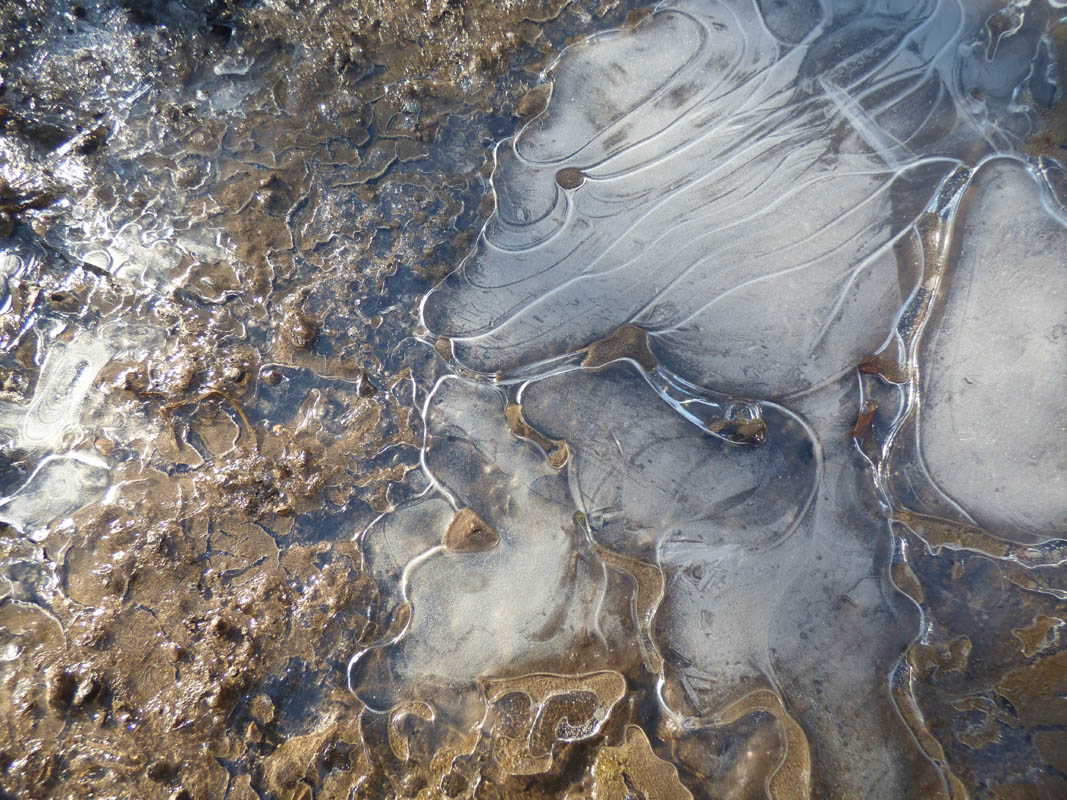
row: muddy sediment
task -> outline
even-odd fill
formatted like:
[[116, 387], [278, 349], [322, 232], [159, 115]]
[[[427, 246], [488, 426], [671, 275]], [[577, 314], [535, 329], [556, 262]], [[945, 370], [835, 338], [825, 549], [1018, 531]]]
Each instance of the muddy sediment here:
[[[365, 534], [388, 513], [428, 498], [423, 408], [435, 379], [456, 367], [449, 341], [419, 329], [419, 298], [467, 255], [493, 209], [494, 144], [543, 111], [550, 93], [544, 70], [568, 43], [596, 30], [635, 24], [649, 13], [640, 3], [603, 0], [440, 0], [85, 2], [32, 1], [0, 12], [0, 268], [6, 289], [0, 324], [0, 494], [18, 499], [0, 509], [0, 797], [199, 800], [273, 798], [790, 798], [824, 778], [827, 763], [774, 693], [755, 685], [708, 726], [685, 732], [661, 710], [659, 692], [680, 692], [655, 643], [665, 580], [659, 568], [596, 544], [570, 559], [574, 584], [596, 558], [607, 564], [602, 604], [621, 629], [557, 659], [475, 684], [479, 727], [453, 730], [427, 703], [409, 699], [386, 714], [370, 713], [349, 682], [355, 652], [400, 639], [413, 608], [369, 563]], [[903, 684], [924, 756], [913, 785], [937, 762], [975, 797], [1055, 799], [1067, 793], [1063, 563], [1030, 570], [976, 545], [957, 524], [934, 543], [902, 515], [894, 524], [893, 586], [929, 623], [904, 653], [892, 692]], [[487, 511], [426, 501], [424, 523], [411, 537], [451, 555], [491, 559], [507, 542]], [[624, 359], [651, 374], [660, 366], [643, 330], [628, 324], [574, 354], [584, 368], [610, 373]], [[497, 426], [542, 453], [550, 479], [574, 457], [567, 440], [542, 432], [508, 401]], [[1061, 169], [1064, 103], [1050, 103], [1027, 146], [1049, 171]], [[763, 446], [768, 423], [746, 413], [708, 425], [709, 432], [737, 446]], [[856, 365], [870, 386], [904, 385], [912, 377], [902, 362], [873, 354]], [[851, 434], [871, 447], [886, 428], [877, 402], [869, 399]], [[581, 190], [588, 177], [567, 168], [552, 176], [561, 191]], [[590, 535], [590, 518], [580, 511], [562, 525], [575, 540]], [[64, 483], [84, 483], [87, 502], [61, 505]], [[856, 604], [844, 594], [831, 602], [846, 618]], [[552, 618], [536, 632], [547, 637], [564, 625]], [[695, 694], [669, 699], [686, 708]]]
[[[370, 760], [359, 722], [360, 705], [346, 685], [346, 663], [358, 641], [374, 639], [386, 622], [354, 537], [365, 524], [421, 487], [415, 475], [421, 435], [413, 390], [413, 371], [432, 367], [409, 336], [419, 293], [456, 264], [487, 211], [483, 199], [493, 143], [532, 112], [541, 69], [569, 39], [618, 11], [611, 3], [442, 3], [30, 3], [6, 8], [0, 18], [0, 223], [9, 301], [2, 319], [3, 398], [16, 410], [34, 402], [42, 354], [59, 342], [118, 320], [152, 329], [151, 344], [128, 346], [92, 378], [98, 411], [67, 429], [62, 447], [93, 453], [110, 466], [107, 497], [32, 536], [9, 525], [2, 534], [0, 706], [0, 790], [14, 797], [244, 798], [381, 796], [415, 790], [422, 777], [387, 775]], [[35, 469], [42, 453], [9, 447], [3, 452], [3, 486], [10, 491]]]

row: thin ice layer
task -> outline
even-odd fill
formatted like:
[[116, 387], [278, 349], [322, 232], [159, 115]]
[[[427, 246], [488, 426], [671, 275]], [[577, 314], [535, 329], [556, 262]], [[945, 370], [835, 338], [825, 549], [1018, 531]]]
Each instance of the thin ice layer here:
[[984, 527], [1025, 537], [1050, 535], [1067, 530], [1067, 342], [1067, 272], [1061, 258], [1067, 251], [1067, 219], [1046, 209], [1039, 186], [1019, 163], [1002, 159], [982, 167], [974, 182], [960, 222], [961, 250], [949, 278], [943, 310], [922, 354], [923, 399], [918, 438], [925, 468], [935, 484]]
[[[664, 670], [666, 711], [704, 725], [722, 724], [722, 714], [756, 690], [781, 693], [783, 723], [804, 732], [831, 773], [820, 781], [849, 796], [889, 797], [905, 788], [921, 761], [891, 703], [885, 678], [906, 640], [913, 620], [888, 598], [878, 565], [887, 531], [859, 506], [845, 421], [836, 419], [820, 432], [786, 409], [767, 404], [762, 409], [767, 428], [764, 445], [731, 444], [677, 415], [630, 362], [595, 370], [572, 370], [528, 383], [520, 391], [524, 441], [515, 437], [500, 390], [451, 377], [439, 383], [427, 407], [427, 468], [459, 511], [449, 523], [441, 501], [426, 499], [367, 534], [371, 563], [395, 575], [410, 616], [394, 637], [356, 658], [350, 678], [360, 697], [381, 713], [420, 700], [455, 722], [458, 699], [471, 696], [480, 680], [546, 669], [561, 673], [622, 668], [627, 648], [643, 645], [645, 670]], [[454, 552], [442, 544], [456, 519], [472, 511], [500, 537], [482, 552]], [[804, 411], [828, 419], [855, 390], [845, 381]], [[564, 443], [570, 459], [559, 473], [534, 441]], [[409, 560], [403, 568], [387, 552], [407, 549]], [[617, 626], [620, 609], [632, 616], [629, 629]], [[481, 714], [468, 705], [465, 724], [474, 724]], [[603, 580], [607, 575], [625, 575], [625, 584]], [[830, 442], [825, 463], [820, 438]]]
[[0, 436], [4, 445], [40, 461], [23, 483], [8, 497], [0, 498], [0, 519], [24, 530], [39, 528], [97, 499], [109, 483], [109, 465], [96, 454], [84, 450], [84, 440], [95, 430], [91, 412], [100, 405], [93, 387], [103, 368], [117, 355], [158, 342], [158, 332], [144, 325], [102, 324], [92, 329], [76, 331], [71, 335], [60, 329], [51, 336], [42, 337], [41, 346], [45, 351], [36, 385], [28, 404], [0, 403]]
[[[459, 361], [484, 372], [507, 368], [584, 346], [629, 321], [653, 332], [652, 347], [665, 365], [694, 382], [747, 396], [782, 396], [811, 389], [848, 370], [863, 354], [877, 349], [892, 316], [912, 287], [894, 252], [942, 180], [957, 164], [1015, 144], [1030, 124], [1018, 104], [999, 103], [1004, 75], [1025, 76], [1038, 49], [1033, 20], [992, 50], [982, 44], [984, 13], [949, 2], [885, 4], [856, 16], [843, 6], [824, 11], [821, 27], [813, 27], [814, 8], [782, 13], [769, 3], [681, 3], [658, 12], [631, 29], [613, 32], [566, 51], [559, 64], [552, 99], [545, 114], [498, 149], [493, 184], [498, 206], [473, 255], [425, 300], [424, 320], [430, 331], [451, 338]], [[984, 68], [964, 69], [978, 59]]]
[[22, 486], [12, 495], [0, 500], [0, 520], [24, 532], [32, 532], [43, 527], [54, 520], [70, 514], [98, 498], [107, 486], [109, 470], [106, 463], [91, 453], [73, 453], [67, 455], [47, 457], [41, 462]]
[[[460, 517], [469, 505], [489, 527], [529, 521], [534, 540], [565, 543], [576, 560], [631, 579], [630, 613], [647, 674], [659, 676], [660, 719], [685, 731], [720, 727], [756, 711], [774, 716], [781, 742], [794, 742], [793, 786], [772, 796], [958, 797], [951, 765], [918, 710], [905, 650], [920, 625], [905, 555], [878, 514], [895, 514], [862, 486], [865, 461], [851, 445], [874, 430], [900, 429], [889, 402], [859, 407], [856, 365], [905, 399], [916, 397], [912, 351], [866, 360], [936, 287], [931, 267], [956, 233], [981, 251], [994, 232], [952, 225], [956, 199], [972, 173], [987, 175], [997, 154], [1011, 153], [1020, 171], [1023, 139], [1034, 130], [1033, 98], [1052, 96], [1035, 76], [1048, 16], [1039, 4], [1012, 6], [987, 19], [994, 3], [900, 2], [781, 4], [737, 1], [664, 6], [638, 24], [568, 49], [556, 67], [549, 109], [514, 139], [498, 147], [493, 183], [497, 206], [473, 254], [426, 299], [422, 320], [460, 362], [509, 386], [528, 381], [507, 409], [475, 406], [449, 418], [462, 434], [445, 442], [432, 429], [426, 464]], [[457, 603], [449, 577], [469, 578], [459, 554], [443, 546], [408, 562], [411, 575], [445, 554], [455, 559], [410, 599], [411, 624], [373, 654], [377, 671], [355, 672], [374, 708], [422, 694], [420, 682], [439, 685], [453, 658], [473, 677], [467, 643], [481, 647], [486, 672], [542, 669], [556, 647], [554, 668], [566, 673], [583, 634], [592, 639], [617, 605], [591, 569], [576, 573], [547, 596], [562, 626], [522, 647], [515, 638], [537, 609], [525, 597], [500, 594], [491, 571], [480, 577], [481, 600], [507, 603], [502, 637], [487, 637], [476, 604]], [[972, 439], [969, 450], [979, 468], [967, 477], [951, 458], [929, 468], [935, 483], [948, 473], [961, 497], [1003, 486], [1015, 444]], [[725, 421], [730, 394], [763, 409], [766, 431], [728, 444], [677, 413], [704, 392]], [[504, 420], [566, 478], [523, 468], [512, 451], [494, 445]], [[954, 340], [980, 342], [985, 317], [1002, 302], [991, 292], [980, 308], [964, 308]], [[925, 420], [953, 421], [954, 392], [923, 386]], [[1032, 248], [1029, 274], [1048, 275], [1059, 240]], [[525, 589], [530, 565], [484, 559], [480, 567], [512, 574]], [[565, 510], [546, 515], [527, 501], [532, 487]], [[948, 455], [966, 429], [949, 426], [935, 446]], [[1039, 392], [1039, 426], [1063, 414]], [[1031, 518], [1057, 512], [1051, 499], [1038, 493]], [[392, 674], [393, 695], [375, 695], [374, 675]], [[1029, 218], [1039, 195], [1031, 181], [1023, 216]], [[1005, 418], [996, 392], [980, 406]], [[604, 598], [592, 614], [558, 603], [585, 603]], [[625, 358], [641, 366], [583, 370]], [[968, 193], [1003, 193], [982, 178]], [[1048, 353], [1037, 347], [1028, 366], [1048, 364]], [[568, 537], [538, 527], [545, 521], [565, 527]], [[964, 304], [971, 277], [953, 290]], [[995, 510], [995, 491], [976, 506]], [[541, 580], [558, 578], [553, 560]], [[610, 660], [581, 668], [619, 668]], [[1047, 304], [1064, 307], [1056, 289]]]
[[523, 392], [525, 418], [549, 437], [566, 439], [574, 454], [575, 482], [595, 539], [612, 549], [657, 563], [666, 578], [664, 598], [655, 618], [655, 643], [665, 655], [668, 707], [707, 724], [719, 723], [727, 709], [753, 691], [767, 687], [782, 694], [785, 711], [797, 720], [821, 762], [819, 785], [842, 796], [903, 797], [918, 773], [937, 784], [938, 779], [923, 761], [890, 699], [886, 677], [907, 639], [913, 620], [905, 605], [891, 596], [879, 565], [888, 547], [888, 531], [861, 506], [848, 429], [852, 421], [839, 415], [841, 404], [854, 402], [854, 386], [847, 379], [805, 401], [802, 416], [766, 403], [763, 410], [768, 426], [765, 445], [724, 444], [673, 413], [629, 366], [618, 365], [598, 373], [579, 371], [531, 383]]
[[[410, 620], [395, 642], [357, 658], [352, 680], [373, 708], [384, 711], [406, 697], [441, 703], [440, 689], [452, 692], [472, 687], [479, 677], [521, 673], [542, 664], [581, 664], [590, 657], [599, 668], [616, 667], [604, 648], [612, 641], [619, 651], [618, 604], [605, 600], [607, 569], [635, 578], [625, 559], [656, 563], [659, 545], [668, 537], [690, 538], [717, 552], [749, 555], [753, 566], [790, 535], [811, 499], [818, 471], [817, 449], [804, 425], [783, 411], [767, 409], [772, 445], [764, 448], [734, 446], [706, 433], [674, 412], [630, 366], [619, 365], [604, 373], [572, 372], [530, 386], [523, 392], [531, 415], [549, 431], [564, 428], [571, 460], [560, 469], [540, 447], [514, 436], [500, 390], [454, 378], [442, 379], [427, 402], [426, 468], [458, 513], [448, 514], [441, 500], [423, 500], [369, 530], [363, 546], [379, 579], [396, 583], [395, 603], [410, 603]], [[447, 547], [449, 532], [459, 518], [472, 513], [496, 534], [483, 549]], [[733, 659], [747, 644], [744, 632], [733, 625], [728, 651]], [[753, 590], [767, 576], [755, 568], [741, 577]], [[760, 607], [771, 614], [778, 596], [768, 594]], [[649, 618], [631, 620], [634, 628], [648, 627]]]
[[[594, 627], [591, 595], [599, 578], [579, 556], [580, 542], [572, 521], [574, 512], [563, 476], [549, 465], [538, 449], [513, 437], [504, 419], [504, 397], [498, 390], [449, 377], [438, 383], [425, 409], [428, 434], [425, 457], [428, 470], [455, 508], [471, 509], [497, 532], [498, 542], [484, 551], [455, 552], [444, 546], [446, 524], [429, 537], [425, 531], [413, 534], [424, 541], [432, 537], [439, 544], [413, 557], [402, 570], [401, 594], [412, 610], [402, 637], [388, 651], [371, 650], [354, 667], [353, 683], [361, 688], [360, 696], [375, 710], [387, 710], [407, 695], [448, 707], [462, 690], [471, 690], [480, 675], [514, 674], [542, 660], [548, 661], [581, 646], [591, 636]], [[431, 521], [419, 505], [414, 512], [399, 517], [402, 526]], [[370, 531], [367, 544], [372, 551], [383, 548], [376, 538], [389, 530]]]

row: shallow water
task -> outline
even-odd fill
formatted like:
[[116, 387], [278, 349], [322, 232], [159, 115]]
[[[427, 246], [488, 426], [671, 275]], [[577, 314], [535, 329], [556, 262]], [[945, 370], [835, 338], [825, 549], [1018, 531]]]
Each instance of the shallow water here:
[[14, 796], [105, 797], [1050, 798], [1066, 796], [1067, 442], [1067, 185], [1064, 171], [1067, 10], [1058, 2], [680, 0], [649, 9], [626, 3], [427, 4], [59, 5], [43, 2], [3, 17], [2, 248], [0, 583], [0, 788]]

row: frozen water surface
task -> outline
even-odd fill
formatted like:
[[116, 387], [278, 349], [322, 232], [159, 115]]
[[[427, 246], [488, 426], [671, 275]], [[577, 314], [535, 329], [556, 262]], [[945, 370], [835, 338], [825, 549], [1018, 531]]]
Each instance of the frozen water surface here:
[[[1067, 530], [1067, 374], [1064, 370], [1067, 285], [1062, 260], [1050, 255], [1067, 253], [1067, 231], [1062, 212], [1018, 163], [1003, 161], [989, 164], [977, 176], [970, 205], [961, 212], [961, 247], [942, 312], [924, 350], [927, 371], [922, 384], [930, 405], [920, 413], [920, 455], [933, 482], [976, 521], [994, 530], [1010, 531], [1013, 538], [1045, 537]], [[952, 468], [963, 458], [970, 465], [966, 471]], [[996, 314], [982, 313], [996, 307]]]
[[[176, 77], [155, 77], [152, 62], [197, 14], [174, 2], [172, 26], [145, 40], [105, 3], [71, 10], [69, 44], [31, 56], [36, 69], [62, 73], [76, 48], [117, 50], [108, 81], [78, 94], [89, 106], [58, 121], [26, 112], [33, 134], [0, 128], [0, 488], [0, 705], [16, 733], [0, 740], [1, 769], [78, 797], [73, 775], [142, 775], [165, 797], [734, 799], [1067, 798], [1067, 639], [1067, 116], [1067, 8], [1057, 0], [679, 0], [640, 9], [636, 3], [424, 4], [432, 26], [411, 46], [431, 61], [439, 25], [473, 36], [499, 11], [519, 15], [501, 41], [539, 51], [513, 137], [474, 76], [491, 68], [516, 81], [497, 51], [476, 52], [446, 87], [392, 74], [388, 25], [373, 56], [366, 36], [332, 33], [349, 5], [263, 3], [209, 13], [216, 42]], [[65, 725], [101, 736], [41, 765], [16, 740], [46, 741]], [[256, 41], [279, 20], [306, 26], [307, 45]], [[482, 147], [492, 204], [475, 213]], [[143, 737], [135, 756], [106, 738], [118, 730]], [[160, 754], [175, 730], [187, 749]]]
[[[799, 45], [790, 46], [761, 22], [757, 5], [696, 3], [663, 9], [629, 31], [612, 32], [572, 48], [557, 67], [553, 99], [543, 117], [498, 147], [494, 179], [498, 208], [473, 255], [426, 302], [423, 313], [431, 331], [451, 338], [459, 361], [486, 372], [587, 344], [630, 322], [651, 331], [654, 352], [687, 378], [721, 389], [768, 397], [808, 390], [843, 372], [880, 343], [886, 323], [910, 289], [893, 253], [944, 178], [963, 161], [973, 163], [1028, 132], [1025, 108], [984, 98], [999, 74], [966, 69], [972, 58], [985, 62], [986, 52], [959, 32], [981, 30], [977, 10], [953, 3], [921, 3], [904, 11], [886, 8], [824, 21]], [[650, 69], [648, 51], [671, 54], [662, 68]], [[996, 48], [992, 58], [1010, 59], [1007, 50]]]
[[[1063, 11], [1053, 5], [937, 2], [736, 2], [669, 2], [624, 28], [570, 46], [550, 71], [551, 97], [543, 114], [497, 148], [492, 184], [496, 207], [473, 252], [423, 301], [423, 323], [457, 374], [441, 378], [426, 403], [424, 466], [438, 501], [401, 510], [366, 532], [365, 543], [387, 561], [385, 536], [424, 543], [391, 577], [405, 618], [389, 639], [355, 656], [349, 680], [375, 710], [414, 699], [439, 708], [481, 685], [490, 677], [542, 672], [616, 669], [655, 694], [663, 740], [678, 752], [742, 719], [768, 719], [778, 744], [757, 778], [726, 757], [708, 778], [714, 796], [829, 797], [964, 797], [968, 791], [915, 700], [915, 653], [936, 639], [906, 547], [948, 548], [1012, 564], [1016, 583], [1056, 597], [1067, 531], [1066, 212], [1058, 162], [1032, 153], [1044, 110], [1060, 91], [1051, 32]], [[442, 501], [500, 535], [485, 552], [455, 552], [441, 542], [451, 514], [429, 523], [423, 505]], [[478, 702], [452, 722], [498, 736]]]

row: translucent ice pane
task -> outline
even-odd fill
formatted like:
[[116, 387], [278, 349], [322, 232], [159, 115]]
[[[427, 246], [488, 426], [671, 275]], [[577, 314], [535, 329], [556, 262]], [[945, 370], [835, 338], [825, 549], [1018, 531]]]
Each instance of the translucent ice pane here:
[[1004, 160], [990, 163], [978, 171], [960, 222], [962, 247], [944, 293], [944, 308], [923, 352], [924, 393], [919, 438], [924, 463], [934, 482], [980, 524], [1028, 539], [1067, 530], [1067, 290], [1067, 278], [1062, 259], [1067, 250], [1067, 219], [1046, 209], [1040, 186], [1018, 162]]
[[20, 488], [12, 495], [0, 501], [0, 519], [21, 531], [31, 533], [56, 519], [69, 515], [99, 497], [107, 487], [109, 471], [105, 463], [92, 454], [75, 454], [45, 458]]
[[[492, 372], [581, 347], [630, 322], [651, 331], [653, 349], [665, 364], [693, 382], [740, 394], [783, 397], [814, 388], [841, 374], [880, 343], [894, 312], [912, 288], [894, 253], [942, 180], [963, 160], [979, 159], [993, 148], [1016, 149], [1033, 122], [1022, 104], [1000, 102], [1002, 92], [1024, 80], [1041, 49], [1042, 16], [1035, 10], [992, 51], [983, 8], [952, 3], [881, 4], [855, 15], [846, 2], [820, 12], [814, 5], [681, 3], [660, 10], [634, 27], [598, 36], [566, 51], [555, 69], [554, 94], [545, 113], [499, 149], [493, 181], [498, 207], [472, 256], [425, 300], [423, 316], [429, 330], [452, 339], [455, 354], [467, 367]], [[829, 14], [834, 24], [816, 27]]]

